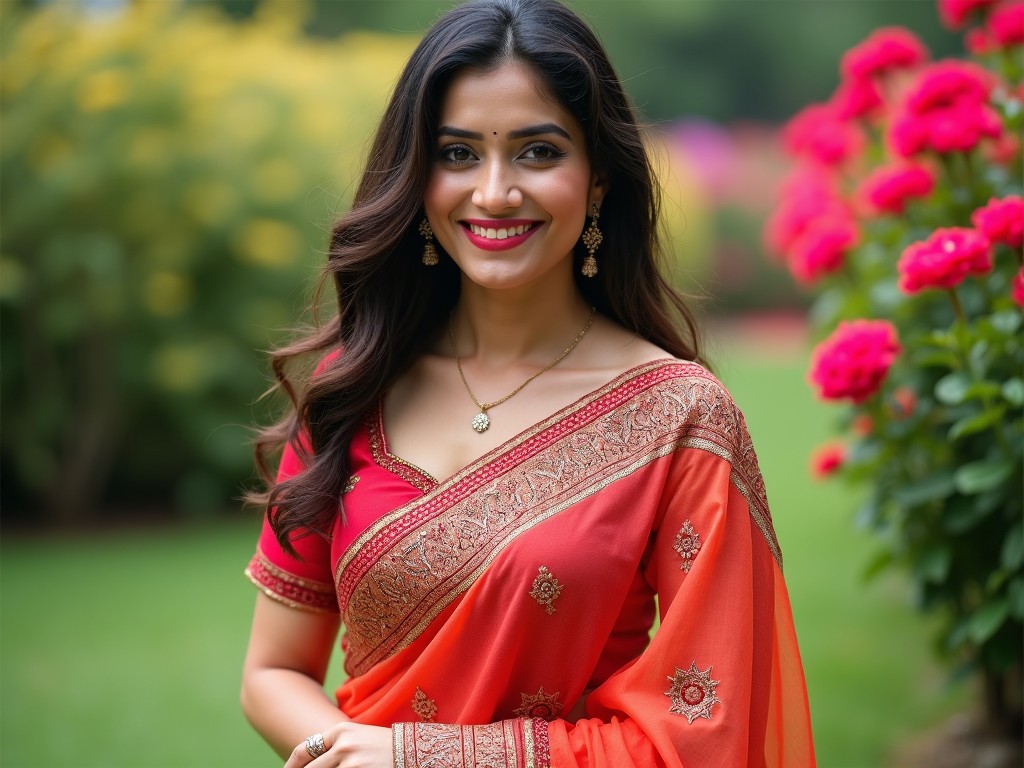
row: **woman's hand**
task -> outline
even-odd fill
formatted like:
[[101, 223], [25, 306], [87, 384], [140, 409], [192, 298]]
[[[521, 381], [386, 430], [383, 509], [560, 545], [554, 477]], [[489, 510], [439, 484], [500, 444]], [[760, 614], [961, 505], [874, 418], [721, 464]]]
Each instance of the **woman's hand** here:
[[284, 768], [300, 768], [306, 766], [310, 768], [394, 768], [392, 732], [390, 728], [366, 725], [350, 722], [341, 722], [320, 733], [326, 749], [318, 758], [312, 758], [307, 750], [305, 740], [296, 746], [285, 764]]

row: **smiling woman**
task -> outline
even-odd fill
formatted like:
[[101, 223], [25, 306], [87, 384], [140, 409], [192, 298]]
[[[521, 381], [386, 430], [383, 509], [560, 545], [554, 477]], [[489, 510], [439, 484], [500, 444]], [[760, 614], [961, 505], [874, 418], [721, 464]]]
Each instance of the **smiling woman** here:
[[[595, 35], [571, 11], [551, 0], [474, 0], [447, 13], [426, 34], [406, 66], [383, 118], [355, 202], [334, 228], [327, 269], [338, 294], [338, 314], [331, 322], [275, 355], [274, 370], [295, 408], [257, 444], [267, 521], [247, 574], [260, 588], [243, 678], [243, 708], [256, 729], [287, 759], [286, 768], [352, 766], [811, 766], [814, 761], [804, 683], [776, 539], [758, 466], [741, 412], [702, 363], [697, 331], [684, 302], [658, 272], [657, 192], [632, 109]], [[323, 691], [325, 668], [340, 629], [348, 679], [330, 699]], [[295, 376], [290, 363], [312, 356], [319, 361], [312, 376]], [[269, 455], [282, 448], [277, 473], [269, 470]], [[650, 640], [656, 609], [661, 626]]]

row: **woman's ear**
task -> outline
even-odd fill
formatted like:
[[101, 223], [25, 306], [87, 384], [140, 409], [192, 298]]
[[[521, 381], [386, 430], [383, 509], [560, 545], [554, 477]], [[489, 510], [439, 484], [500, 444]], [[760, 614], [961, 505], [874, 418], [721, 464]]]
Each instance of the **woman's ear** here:
[[592, 173], [588, 201], [588, 210], [594, 205], [600, 208], [607, 193], [609, 185], [607, 172], [601, 171], [595, 171]]

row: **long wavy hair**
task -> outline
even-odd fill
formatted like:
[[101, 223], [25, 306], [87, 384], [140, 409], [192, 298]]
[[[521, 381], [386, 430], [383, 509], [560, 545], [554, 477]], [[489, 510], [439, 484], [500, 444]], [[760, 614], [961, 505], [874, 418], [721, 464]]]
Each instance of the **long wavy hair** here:
[[[585, 249], [578, 243], [573, 258], [580, 292], [597, 310], [679, 358], [701, 361], [698, 329], [684, 299], [659, 272], [658, 190], [634, 111], [600, 42], [580, 18], [555, 0], [472, 0], [446, 13], [427, 31], [402, 72], [379, 125], [353, 204], [333, 227], [322, 286], [332, 279], [337, 298], [337, 316], [271, 356], [277, 385], [291, 400], [290, 412], [276, 424], [260, 431], [255, 442], [255, 462], [267, 488], [248, 497], [268, 510], [270, 522], [282, 546], [293, 555], [292, 537], [315, 532], [325, 536], [342, 510], [339, 500], [350, 473], [348, 447], [360, 424], [390, 386], [424, 350], [449, 315], [459, 296], [460, 271], [449, 257], [430, 269], [420, 264], [424, 242], [417, 229], [423, 213], [423, 195], [436, 154], [437, 120], [444, 95], [453, 78], [467, 70], [486, 71], [509, 61], [526, 62], [542, 79], [552, 95], [581, 124], [591, 165], [606, 176], [609, 187], [602, 206], [601, 270], [595, 279], [578, 277]], [[270, 464], [287, 441], [305, 460], [303, 473], [276, 484]], [[314, 356], [331, 361], [297, 387], [289, 373], [296, 362]]]

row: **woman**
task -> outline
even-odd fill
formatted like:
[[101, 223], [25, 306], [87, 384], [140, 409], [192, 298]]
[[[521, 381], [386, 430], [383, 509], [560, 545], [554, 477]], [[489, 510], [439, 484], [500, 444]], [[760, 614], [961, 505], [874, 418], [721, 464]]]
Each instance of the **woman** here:
[[[741, 415], [721, 385], [701, 366], [695, 327], [684, 305], [656, 270], [657, 195], [634, 114], [599, 42], [574, 14], [551, 0], [477, 0], [450, 11], [426, 34], [401, 75], [376, 137], [353, 207], [334, 228], [328, 264], [338, 294], [338, 318], [275, 357], [275, 372], [297, 407], [285, 421], [264, 434], [256, 453], [271, 490], [261, 499], [270, 512], [247, 575], [260, 587], [243, 679], [242, 704], [251, 723], [287, 761], [285, 766], [808, 766], [813, 760], [805, 690], [776, 543], [757, 465]], [[327, 660], [342, 625], [347, 679], [331, 701], [322, 689]], [[285, 363], [313, 352], [321, 362], [298, 389], [285, 374]], [[268, 476], [266, 455], [284, 444], [277, 478]], [[661, 627], [648, 642], [657, 604]]]

